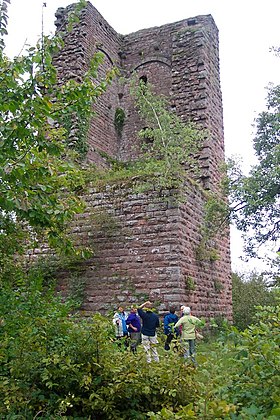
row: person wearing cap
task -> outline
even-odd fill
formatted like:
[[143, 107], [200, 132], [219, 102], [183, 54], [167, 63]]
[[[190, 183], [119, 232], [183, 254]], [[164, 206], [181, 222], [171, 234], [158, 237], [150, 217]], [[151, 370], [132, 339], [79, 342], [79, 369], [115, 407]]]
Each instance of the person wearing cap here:
[[142, 342], [144, 349], [146, 353], [147, 362], [150, 363], [151, 361], [151, 355], [155, 362], [159, 362], [159, 358], [156, 346], [158, 343], [157, 337], [156, 330], [159, 326], [159, 317], [153, 312], [152, 308], [152, 304], [149, 300], [138, 307], [138, 313], [142, 320], [142, 326], [141, 330]]
[[183, 309], [183, 315], [174, 326], [176, 328], [180, 328], [181, 325], [182, 327], [181, 342], [183, 347], [184, 353], [184, 358], [189, 358], [190, 356], [192, 360], [195, 364], [195, 342], [196, 334], [195, 336], [196, 327], [201, 325], [203, 323], [199, 319], [192, 315], [191, 316], [191, 311], [190, 307], [185, 306]]

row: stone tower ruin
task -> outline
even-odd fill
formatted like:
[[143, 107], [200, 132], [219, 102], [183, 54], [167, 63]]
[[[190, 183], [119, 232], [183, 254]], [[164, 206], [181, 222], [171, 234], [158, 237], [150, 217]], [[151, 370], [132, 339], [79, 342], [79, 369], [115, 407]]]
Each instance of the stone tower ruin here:
[[[105, 312], [119, 304], [140, 303], [148, 298], [153, 300], [160, 312], [167, 310], [170, 304], [174, 305], [189, 304], [197, 316], [216, 317], [221, 315], [231, 319], [231, 279], [229, 229], [212, 240], [218, 258], [198, 258], [197, 250], [201, 241], [201, 230], [205, 200], [204, 191], [218, 191], [221, 178], [220, 166], [224, 161], [223, 119], [219, 72], [218, 30], [211, 15], [193, 17], [182, 21], [142, 30], [126, 35], [119, 35], [91, 4], [87, 3], [86, 8], [82, 11], [79, 23], [72, 32], [66, 35], [64, 48], [55, 61], [60, 79], [80, 78], [87, 69], [91, 59], [98, 50], [105, 55], [100, 70], [101, 77], [113, 66], [119, 69], [122, 80], [117, 77], [94, 106], [96, 114], [89, 127], [87, 161], [101, 165], [105, 164], [100, 151], [110, 156], [123, 160], [133, 159], [139, 150], [140, 142], [137, 133], [143, 125], [133, 104], [128, 88], [130, 78], [134, 75], [151, 83], [156, 93], [163, 94], [169, 98], [171, 107], [184, 122], [191, 120], [208, 130], [209, 136], [199, 156], [202, 189], [189, 185], [187, 199], [181, 204], [162, 199], [156, 190], [138, 194], [124, 186], [119, 187], [109, 186], [101, 192], [93, 188], [84, 196], [87, 206], [85, 213], [77, 217], [73, 231], [81, 243], [95, 242], [95, 255], [84, 263], [82, 275], [85, 282], [86, 297], [83, 306], [83, 310]], [[58, 32], [63, 28], [68, 13], [72, 6], [56, 11], [56, 24]], [[115, 113], [118, 108], [124, 109], [125, 119], [121, 135], [116, 129], [114, 122]], [[93, 213], [105, 218], [103, 229], [96, 229], [91, 217]], [[109, 227], [109, 219], [114, 221], [115, 229]]]

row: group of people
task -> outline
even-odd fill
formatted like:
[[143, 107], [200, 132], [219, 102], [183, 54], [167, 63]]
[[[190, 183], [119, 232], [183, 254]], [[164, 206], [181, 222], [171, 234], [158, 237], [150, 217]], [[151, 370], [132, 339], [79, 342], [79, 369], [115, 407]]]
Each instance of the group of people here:
[[[132, 306], [129, 314], [126, 313], [123, 307], [119, 307], [113, 318], [113, 323], [115, 327], [115, 331], [116, 339], [124, 339], [128, 347], [128, 337], [130, 340], [130, 348], [133, 353], [136, 353], [138, 344], [142, 343], [144, 349], [146, 354], [148, 364], [153, 360], [159, 362], [159, 356], [157, 350], [158, 339], [157, 338], [157, 330], [160, 326], [159, 316], [153, 310], [151, 301], [147, 301], [138, 307]], [[184, 359], [190, 357], [195, 364], [195, 348], [196, 330], [201, 325], [201, 321], [196, 317], [192, 315], [190, 307], [186, 306], [181, 306], [180, 318], [176, 313], [176, 307], [171, 307], [169, 313], [164, 316], [164, 333], [166, 336], [164, 347], [168, 352], [173, 339], [176, 344], [179, 340], [183, 350]]]

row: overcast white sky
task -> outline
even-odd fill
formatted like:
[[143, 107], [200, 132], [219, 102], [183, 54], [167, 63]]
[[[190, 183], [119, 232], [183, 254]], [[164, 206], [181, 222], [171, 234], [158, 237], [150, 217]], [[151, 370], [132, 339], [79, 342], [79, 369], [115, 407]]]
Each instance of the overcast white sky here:
[[[203, 14], [211, 14], [219, 28], [220, 38], [220, 54], [221, 84], [223, 96], [226, 156], [239, 155], [244, 159], [244, 168], [248, 169], [250, 164], [254, 162], [252, 145], [253, 131], [252, 125], [257, 114], [265, 108], [266, 87], [270, 81], [280, 85], [280, 59], [275, 57], [269, 50], [271, 46], [280, 46], [279, 18], [280, 14], [280, 0], [142, 0], [92, 0], [91, 2], [116, 31], [123, 34], [154, 26], [158, 26]], [[64, 7], [76, 1], [66, 0], [45, 0], [47, 7], [42, 7], [44, 2], [40, 0], [12, 0], [9, 9], [9, 21], [6, 53], [11, 56], [19, 54], [26, 39], [29, 44], [33, 44], [41, 34], [42, 22], [42, 9], [44, 12], [44, 23], [45, 33], [54, 32], [54, 13], [58, 7]], [[232, 268], [239, 271], [262, 267], [252, 260], [249, 266], [241, 263], [238, 258], [242, 251], [242, 245], [237, 232], [232, 229]]]

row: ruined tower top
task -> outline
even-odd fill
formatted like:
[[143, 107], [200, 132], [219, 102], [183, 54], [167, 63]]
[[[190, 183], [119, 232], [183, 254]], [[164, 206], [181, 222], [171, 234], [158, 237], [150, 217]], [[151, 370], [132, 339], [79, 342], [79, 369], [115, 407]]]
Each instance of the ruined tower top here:
[[[129, 93], [129, 81], [135, 73], [139, 79], [146, 80], [152, 84], [156, 93], [165, 95], [169, 98], [172, 109], [185, 121], [191, 120], [208, 129], [210, 135], [200, 156], [204, 185], [208, 188], [215, 186], [219, 178], [219, 165], [224, 159], [224, 151], [222, 107], [219, 72], [218, 30], [211, 15], [192, 17], [173, 23], [141, 30], [127, 35], [119, 35], [101, 15], [92, 4], [88, 2], [86, 8], [82, 11], [79, 24], [65, 38], [65, 47], [55, 63], [61, 78], [65, 79], [82, 76], [95, 52], [100, 51], [105, 55], [100, 70], [101, 77], [110, 68], [114, 66], [119, 69], [121, 77], [116, 79], [96, 105], [96, 116], [90, 127], [88, 138], [89, 150], [87, 158], [89, 161], [102, 164], [101, 151], [124, 160], [132, 158], [138, 153], [140, 145], [137, 133], [143, 126]], [[56, 24], [58, 32], [63, 28], [67, 15], [73, 5], [60, 9], [56, 12]], [[123, 109], [125, 118], [121, 133], [117, 131], [114, 122], [116, 109]]]

